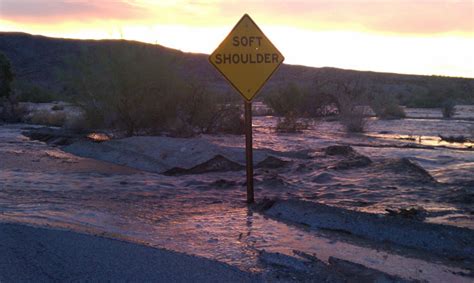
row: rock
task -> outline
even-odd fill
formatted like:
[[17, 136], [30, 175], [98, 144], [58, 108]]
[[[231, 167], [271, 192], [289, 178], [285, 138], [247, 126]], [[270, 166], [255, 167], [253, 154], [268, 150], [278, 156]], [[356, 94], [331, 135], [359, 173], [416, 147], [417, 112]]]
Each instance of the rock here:
[[335, 146], [330, 146], [325, 149], [325, 154], [331, 156], [342, 156], [347, 158], [343, 160], [336, 163], [336, 165], [332, 166], [331, 169], [342, 170], [357, 168], [368, 166], [372, 163], [371, 159], [357, 152], [350, 146], [333, 145]]
[[271, 156], [269, 156], [262, 161], [258, 163], [255, 167], [258, 168], [273, 169], [283, 167], [291, 162], [287, 161]]
[[427, 212], [424, 208], [420, 207], [414, 207], [410, 208], [402, 208], [398, 210], [385, 209], [388, 213], [388, 216], [395, 217], [400, 217], [414, 220], [423, 221], [426, 217]]
[[350, 146], [334, 145], [335, 146], [330, 146], [325, 149], [325, 154], [333, 156], [334, 155], [340, 155], [347, 156], [356, 153], [354, 149]]

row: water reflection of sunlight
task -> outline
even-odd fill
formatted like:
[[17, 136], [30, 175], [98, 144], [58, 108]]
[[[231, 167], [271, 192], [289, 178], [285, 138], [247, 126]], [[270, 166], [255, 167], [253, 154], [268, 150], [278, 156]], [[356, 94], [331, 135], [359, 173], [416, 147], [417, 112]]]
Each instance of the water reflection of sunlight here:
[[108, 135], [101, 133], [91, 133], [86, 136], [93, 141], [97, 142], [101, 142], [110, 140], [110, 137]]
[[461, 143], [457, 142], [449, 142], [442, 140], [440, 137], [432, 136], [394, 134], [392, 134], [366, 133], [366, 136], [383, 139], [387, 140], [398, 141], [405, 143], [409, 143], [426, 146], [437, 147], [449, 147], [457, 149], [470, 149], [474, 147], [474, 143], [470, 141]]

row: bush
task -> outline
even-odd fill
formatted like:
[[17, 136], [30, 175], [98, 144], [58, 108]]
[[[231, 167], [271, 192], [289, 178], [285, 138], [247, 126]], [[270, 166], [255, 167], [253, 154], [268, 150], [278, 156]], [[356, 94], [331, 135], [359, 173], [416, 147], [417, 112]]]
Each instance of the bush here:
[[290, 112], [282, 118], [279, 118], [277, 123], [276, 130], [277, 132], [282, 133], [298, 133], [308, 128], [309, 127], [308, 123], [305, 123], [301, 121], [291, 112]]
[[292, 112], [294, 113], [297, 112], [302, 114], [302, 108], [306, 94], [294, 83], [289, 83], [283, 88], [281, 88], [277, 91], [271, 93], [266, 96], [265, 101], [266, 104], [273, 109], [276, 114], [281, 116], [285, 116]]
[[2, 97], [8, 98], [10, 95], [12, 91], [11, 85], [14, 78], [14, 75], [12, 71], [10, 62], [8, 58], [2, 53], [0, 53], [0, 98], [4, 98]]
[[394, 96], [390, 95], [379, 94], [370, 99], [369, 103], [376, 116], [382, 119], [396, 119], [405, 118], [406, 116], [404, 109], [400, 106], [397, 100]]
[[352, 133], [357, 133], [364, 132], [365, 127], [366, 123], [365, 116], [365, 108], [361, 107], [356, 107], [350, 110], [345, 110], [340, 113], [339, 117], [341, 122], [345, 128], [347, 132]]
[[452, 118], [455, 114], [456, 113], [455, 104], [453, 100], [447, 100], [443, 103], [442, 108], [442, 114], [444, 118]]
[[234, 105], [221, 105], [217, 111], [212, 111], [213, 114], [207, 125], [207, 126], [203, 132], [209, 134], [220, 133], [233, 134], [240, 135], [245, 133], [245, 123], [242, 109]]
[[332, 94], [323, 90], [319, 84], [313, 88], [307, 87], [301, 87], [292, 82], [276, 91], [273, 91], [264, 95], [264, 102], [273, 110], [276, 115], [280, 116], [295, 115], [299, 117], [319, 117], [333, 114], [334, 105], [337, 105], [336, 100]]

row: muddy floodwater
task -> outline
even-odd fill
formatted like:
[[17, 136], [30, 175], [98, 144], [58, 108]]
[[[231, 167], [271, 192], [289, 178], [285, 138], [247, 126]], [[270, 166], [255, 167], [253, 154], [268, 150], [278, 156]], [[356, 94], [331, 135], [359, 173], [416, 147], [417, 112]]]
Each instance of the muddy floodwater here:
[[[471, 278], [458, 275], [466, 270], [439, 259], [430, 260], [358, 245], [351, 242], [326, 237], [315, 232], [266, 217], [247, 208], [245, 202], [245, 171], [217, 172], [196, 175], [168, 176], [76, 156], [41, 142], [30, 140], [21, 134], [24, 125], [1, 125], [0, 133], [0, 221], [22, 223], [68, 229], [122, 239], [218, 260], [251, 272], [263, 272], [267, 267], [258, 260], [260, 251], [280, 252], [291, 255], [294, 250], [315, 254], [325, 262], [331, 255], [409, 279], [419, 279], [434, 282], [469, 282]], [[271, 149], [278, 152], [293, 152], [285, 157], [286, 165], [276, 168], [260, 168], [255, 171], [256, 198], [302, 199], [365, 212], [384, 214], [387, 209], [395, 210], [403, 208], [416, 207], [423, 210], [423, 221], [474, 229], [474, 151], [471, 143], [449, 143], [440, 141], [439, 135], [472, 137], [474, 130], [474, 106], [461, 106], [453, 119], [442, 119], [439, 110], [407, 109], [408, 119], [383, 121], [372, 118], [368, 121], [366, 134], [347, 135], [337, 121], [315, 122], [300, 134], [279, 134], [274, 131], [277, 119], [273, 117], [254, 117], [254, 145], [256, 149]], [[370, 163], [347, 162], [339, 157], [326, 155], [324, 149], [333, 145], [350, 145], [358, 155], [370, 158]], [[244, 147], [244, 136], [219, 135], [197, 137], [221, 146]]]

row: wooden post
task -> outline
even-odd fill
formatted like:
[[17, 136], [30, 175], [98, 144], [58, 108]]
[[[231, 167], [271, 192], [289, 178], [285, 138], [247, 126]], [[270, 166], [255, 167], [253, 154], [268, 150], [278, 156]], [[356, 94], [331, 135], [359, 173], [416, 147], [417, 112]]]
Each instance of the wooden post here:
[[253, 156], [252, 133], [252, 101], [245, 101], [245, 125], [246, 147], [246, 164], [247, 186], [247, 203], [249, 204], [254, 203], [254, 198], [253, 175]]

